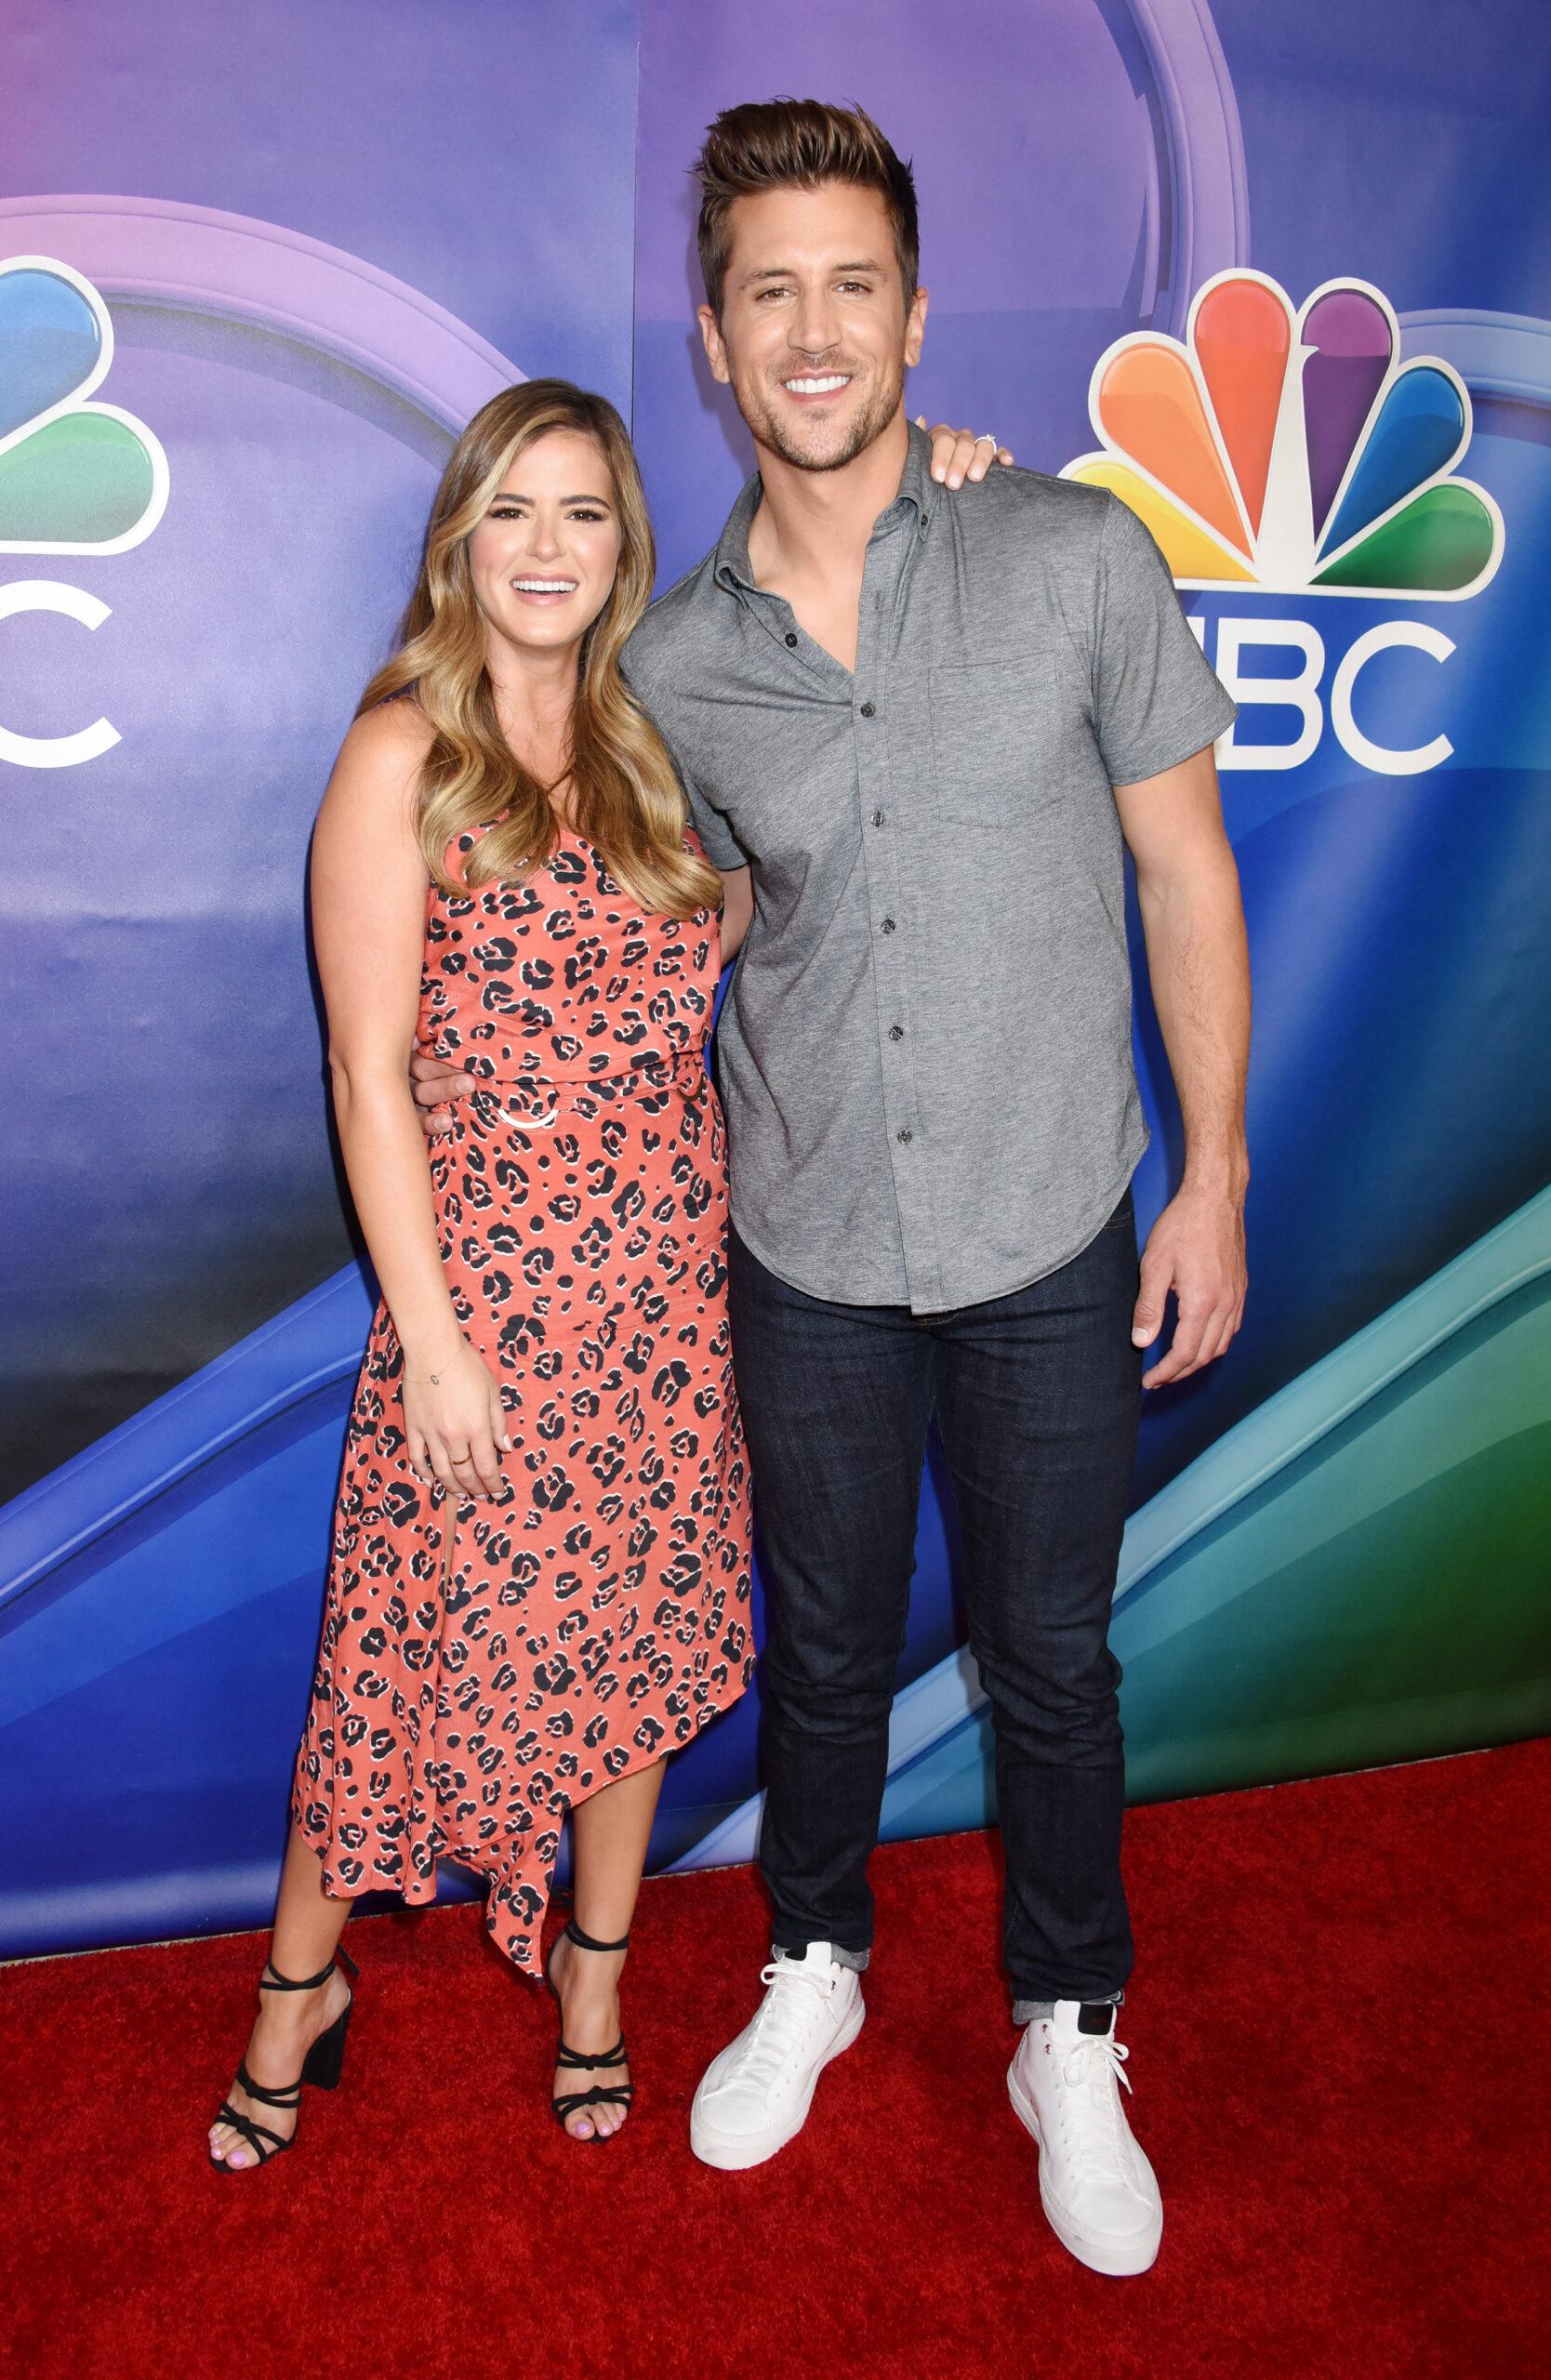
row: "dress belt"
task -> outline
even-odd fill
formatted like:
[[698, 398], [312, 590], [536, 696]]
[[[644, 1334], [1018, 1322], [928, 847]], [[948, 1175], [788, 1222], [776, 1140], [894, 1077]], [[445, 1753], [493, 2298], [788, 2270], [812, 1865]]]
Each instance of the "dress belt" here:
[[703, 1098], [709, 1086], [704, 1040], [670, 1056], [657, 1052], [631, 1067], [610, 1076], [554, 1076], [524, 1069], [510, 1074], [482, 1074], [471, 1098], [486, 1115], [498, 1114], [529, 1129], [541, 1129], [570, 1114], [590, 1118], [610, 1105], [629, 1101], [646, 1101], [671, 1092], [687, 1099]]

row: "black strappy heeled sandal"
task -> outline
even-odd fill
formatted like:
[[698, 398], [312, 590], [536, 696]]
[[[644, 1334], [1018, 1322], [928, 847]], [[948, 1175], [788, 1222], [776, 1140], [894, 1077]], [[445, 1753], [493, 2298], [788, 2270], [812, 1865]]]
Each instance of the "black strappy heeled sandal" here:
[[[353, 2007], [353, 1992], [339, 2016], [311, 2046], [297, 2082], [278, 2091], [258, 2084], [249, 2074], [245, 2056], [237, 2071], [236, 2085], [254, 2100], [266, 2107], [288, 2110], [299, 2108], [304, 2083], [328, 2091], [337, 2087], [341, 2078], [348, 2030]], [[295, 2133], [284, 2137], [256, 2119], [240, 2113], [229, 2100], [223, 2101], [216, 2121], [234, 2129], [254, 2151], [259, 2167], [294, 2144]], [[340, 1947], [321, 1973], [302, 1981], [285, 1977], [269, 1962], [258, 1990], [293, 1991], [316, 1990], [325, 1983], [338, 1964], [354, 1978], [359, 1975], [354, 1961]], [[211, 2149], [209, 2162], [219, 2170], [233, 2173], [250, 2169], [232, 2166]]]
[[[608, 2103], [629, 2109], [633, 2101], [633, 2083], [610, 2086], [597, 2086], [551, 2097], [551, 2108], [563, 2129], [568, 2130], [567, 2119], [581, 2110]], [[573, 2051], [564, 2041], [563, 2019], [555, 2060], [557, 2068], [590, 2071], [626, 2063], [627, 2053], [623, 2034], [610, 2052], [590, 2057]], [[612, 1943], [599, 1942], [585, 1935], [570, 1918], [562, 1932], [577, 1948], [601, 1954], [628, 1950], [630, 1936]], [[551, 1975], [555, 1951], [561, 1937], [557, 1937], [546, 1964], [546, 1980], [559, 2003], [561, 1996]], [[593, 2144], [605, 2136], [594, 2126], [589, 2137]], [[579, 2140], [579, 2135], [568, 2133], [569, 2137]]]

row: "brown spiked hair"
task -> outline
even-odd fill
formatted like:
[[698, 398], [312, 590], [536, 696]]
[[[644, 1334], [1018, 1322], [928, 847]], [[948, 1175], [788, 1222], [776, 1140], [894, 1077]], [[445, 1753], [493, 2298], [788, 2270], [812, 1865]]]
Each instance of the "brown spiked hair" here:
[[711, 125], [694, 168], [702, 194], [697, 231], [699, 259], [708, 302], [720, 323], [731, 242], [730, 214], [734, 200], [784, 186], [814, 191], [830, 180], [876, 191], [882, 200], [891, 224], [908, 309], [919, 284], [920, 258], [917, 205], [911, 164], [899, 158], [874, 121], [859, 108], [842, 109], [817, 100], [779, 98], [765, 103], [746, 103], [722, 112]]

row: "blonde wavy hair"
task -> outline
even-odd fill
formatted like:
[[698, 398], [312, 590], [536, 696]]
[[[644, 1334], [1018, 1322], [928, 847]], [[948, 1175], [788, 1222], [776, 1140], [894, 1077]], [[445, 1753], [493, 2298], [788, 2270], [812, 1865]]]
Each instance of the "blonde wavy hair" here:
[[[418, 837], [433, 879], [450, 892], [489, 881], [521, 879], [553, 857], [559, 835], [547, 787], [520, 764], [501, 732], [485, 660], [487, 628], [474, 591], [468, 542], [514, 459], [544, 435], [571, 430], [594, 440], [609, 469], [622, 535], [612, 594], [583, 638], [568, 740], [577, 830], [596, 846], [616, 879], [648, 911], [686, 919], [722, 903], [721, 876], [683, 846], [688, 807], [665, 743], [623, 682], [618, 654], [650, 601], [656, 568], [655, 543], [638, 466], [623, 421], [606, 399], [550, 377], [510, 388], [485, 404], [462, 432], [448, 461], [433, 505], [418, 580], [400, 628], [398, 648], [365, 688], [357, 717], [398, 695], [412, 694], [433, 732], [419, 778], [416, 813]], [[447, 874], [447, 848], [471, 828], [492, 826], [469, 853], [461, 883]]]

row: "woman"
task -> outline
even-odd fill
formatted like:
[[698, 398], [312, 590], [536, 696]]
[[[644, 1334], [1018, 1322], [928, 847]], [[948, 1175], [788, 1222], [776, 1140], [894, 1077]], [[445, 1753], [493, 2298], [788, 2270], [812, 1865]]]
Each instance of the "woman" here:
[[[208, 2142], [213, 2164], [252, 2170], [291, 2144], [303, 2082], [338, 2082], [352, 1999], [335, 1960], [351, 1897], [385, 1886], [429, 1902], [444, 1856], [487, 1879], [489, 1931], [516, 1966], [537, 1976], [541, 1924], [564, 1812], [575, 1824], [575, 1914], [551, 1950], [547, 1976], [563, 2013], [552, 2107], [577, 2140], [612, 2137], [631, 2101], [617, 1990], [666, 1756], [741, 1696], [750, 1679], [749, 1488], [725, 1322], [723, 1125], [702, 1060], [720, 967], [740, 945], [749, 912], [701, 854], [667, 747], [623, 685], [617, 655], [651, 596], [655, 550], [638, 469], [622, 422], [603, 399], [544, 379], [493, 399], [459, 438], [438, 493], [401, 647], [366, 689], [326, 790], [314, 837], [311, 892], [337, 1117], [350, 1184], [382, 1292], [351, 1415], [318, 1668], [294, 1780], [290, 1835], [256, 2027]], [[412, 1039], [482, 1079], [428, 1159], [404, 1069]], [[944, 469], [963, 469], [968, 445], [941, 432]]]

